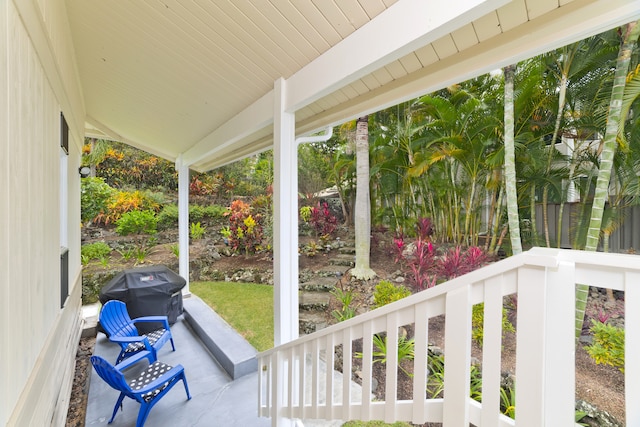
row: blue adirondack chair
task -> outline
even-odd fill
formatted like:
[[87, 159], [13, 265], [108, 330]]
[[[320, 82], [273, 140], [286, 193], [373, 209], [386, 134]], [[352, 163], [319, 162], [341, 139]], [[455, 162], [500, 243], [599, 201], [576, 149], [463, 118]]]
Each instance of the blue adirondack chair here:
[[[99, 320], [101, 325], [107, 333], [110, 341], [120, 344], [121, 350], [116, 361], [116, 364], [129, 357], [137, 353], [145, 350], [150, 352], [154, 361], [157, 360], [157, 351], [169, 340], [174, 352], [175, 348], [169, 325], [167, 316], [146, 316], [137, 318], [132, 320], [129, 315], [125, 304], [121, 301], [115, 300], [111, 300], [104, 305], [101, 311]], [[150, 322], [161, 323], [163, 327], [146, 334], [140, 334], [135, 325], [138, 322]]]
[[[91, 362], [98, 375], [110, 386], [121, 393], [113, 410], [112, 416], [108, 423], [112, 423], [120, 406], [121, 409], [124, 398], [128, 397], [140, 403], [141, 406], [137, 418], [136, 427], [143, 426], [153, 406], [179, 381], [183, 381], [188, 401], [191, 398], [183, 366], [178, 364], [174, 368], [154, 359], [152, 354], [147, 351], [142, 351], [126, 359], [121, 363], [114, 366], [99, 356], [91, 356]], [[127, 381], [123, 372], [126, 369], [141, 361], [143, 359], [147, 359], [150, 365], [132, 380]]]

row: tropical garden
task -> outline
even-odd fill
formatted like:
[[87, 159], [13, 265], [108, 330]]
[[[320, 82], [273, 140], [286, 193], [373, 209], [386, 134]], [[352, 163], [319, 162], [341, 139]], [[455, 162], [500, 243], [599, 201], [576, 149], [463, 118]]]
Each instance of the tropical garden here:
[[[340, 125], [328, 141], [299, 146], [299, 216], [301, 267], [323, 262], [319, 255], [338, 250], [347, 241], [353, 241], [355, 260], [350, 275], [368, 285], [369, 295], [363, 297], [363, 285], [336, 287], [332, 292], [333, 321], [338, 321], [431, 287], [498, 259], [536, 246], [563, 247], [594, 251], [633, 251], [633, 247], [609, 247], [611, 236], [624, 231], [625, 223], [640, 202], [640, 51], [637, 47], [640, 25], [633, 23], [602, 34]], [[153, 262], [177, 262], [177, 173], [171, 163], [122, 144], [99, 140], [86, 140], [83, 163], [92, 168], [92, 176], [82, 179], [83, 262], [87, 271]], [[191, 174], [189, 214], [192, 264], [200, 279], [224, 281], [234, 273], [217, 269], [215, 264], [240, 265], [248, 260], [271, 263], [273, 160], [269, 151], [210, 172]], [[588, 350], [595, 362], [621, 368], [625, 316], [621, 310], [624, 295], [611, 292], [596, 306], [587, 303], [600, 292], [578, 286], [577, 335], [591, 334], [595, 337]], [[105, 278], [83, 282], [84, 302], [93, 302]], [[504, 388], [504, 411], [513, 411], [511, 389]], [[242, 281], [269, 283], [272, 277], [244, 275]], [[385, 359], [384, 337], [378, 337], [379, 359]], [[405, 357], [411, 359], [411, 339], [407, 337]], [[505, 312], [505, 330], [509, 331], [509, 314]], [[473, 333], [481, 345], [481, 328]], [[162, 247], [166, 258], [154, 258]], [[438, 383], [427, 390], [437, 395]], [[434, 366], [445, 363], [435, 355]]]

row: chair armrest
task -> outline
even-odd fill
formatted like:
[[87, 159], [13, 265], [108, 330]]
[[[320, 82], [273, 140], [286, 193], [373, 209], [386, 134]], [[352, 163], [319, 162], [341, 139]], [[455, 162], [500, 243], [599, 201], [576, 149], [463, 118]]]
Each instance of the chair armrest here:
[[130, 357], [125, 359], [114, 367], [119, 370], [123, 370], [128, 368], [137, 363], [143, 359], [147, 358], [150, 364], [154, 362], [152, 353], [146, 350], [135, 354]]
[[165, 330], [169, 330], [168, 316], [143, 316], [145, 317], [141, 317], [131, 320], [135, 323], [140, 322], [154, 322], [163, 323]]
[[143, 388], [135, 390], [135, 393], [141, 395], [150, 391], [152, 391], [159, 387], [165, 383], [171, 378], [177, 375], [184, 370], [182, 365], [178, 364], [171, 369], [155, 380], [145, 385]]

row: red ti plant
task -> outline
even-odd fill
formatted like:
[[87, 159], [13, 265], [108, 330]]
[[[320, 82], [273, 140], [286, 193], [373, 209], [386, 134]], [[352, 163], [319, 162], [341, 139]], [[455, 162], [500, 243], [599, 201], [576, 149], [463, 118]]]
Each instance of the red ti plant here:
[[415, 244], [416, 248], [413, 256], [408, 263], [413, 275], [411, 279], [416, 289], [419, 291], [435, 286], [436, 280], [434, 276], [430, 281], [429, 276], [435, 265], [434, 249], [431, 243], [418, 239]]
[[392, 247], [395, 255], [394, 261], [396, 264], [403, 260], [404, 258], [403, 252], [405, 247], [404, 236], [402, 232], [399, 232], [393, 239], [393, 243]]
[[319, 202], [316, 207], [312, 208], [309, 222], [314, 229], [317, 236], [333, 236], [337, 229], [337, 218], [331, 212], [329, 208], [328, 203], [324, 202], [321, 206]]
[[488, 258], [487, 254], [483, 252], [481, 248], [473, 246], [475, 247], [470, 247], [464, 252], [462, 252], [460, 247], [456, 247], [449, 250], [440, 260], [438, 268], [438, 273], [447, 280], [457, 277], [479, 268], [488, 262]]
[[439, 276], [442, 276], [446, 281], [459, 276], [467, 272], [463, 257], [461, 253], [461, 249], [458, 245], [457, 247], [450, 249], [444, 254], [440, 260], [437, 268]]
[[430, 218], [424, 217], [420, 217], [416, 223], [416, 227], [417, 239], [422, 241], [429, 242], [433, 233], [433, 224]]
[[485, 252], [481, 248], [476, 246], [471, 246], [473, 247], [469, 247], [464, 255], [466, 266], [467, 264], [467, 272], [475, 270], [481, 267], [486, 264], [489, 260], [489, 258]]

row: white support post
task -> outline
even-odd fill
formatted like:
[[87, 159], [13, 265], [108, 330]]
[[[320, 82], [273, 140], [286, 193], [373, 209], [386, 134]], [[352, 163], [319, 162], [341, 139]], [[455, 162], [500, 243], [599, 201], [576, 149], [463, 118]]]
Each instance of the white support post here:
[[[295, 139], [295, 114], [285, 111], [286, 83], [285, 79], [277, 79], [274, 84], [274, 183], [273, 187], [274, 207], [273, 241], [274, 261], [274, 341], [275, 347], [298, 338], [298, 255], [297, 150]], [[279, 395], [273, 397], [279, 401], [275, 404], [278, 408], [286, 398], [284, 392], [287, 383], [285, 366], [278, 366], [276, 379]], [[283, 414], [279, 413], [271, 419], [274, 426], [284, 426], [293, 425], [293, 420], [281, 418]]]
[[543, 426], [573, 425], [575, 418], [575, 348], [576, 344], [574, 339], [575, 329], [575, 263], [561, 260], [557, 268], [547, 268], [545, 289], [546, 321], [544, 328], [544, 346], [543, 350], [545, 376], [543, 393], [544, 399], [544, 421], [537, 424]]
[[178, 172], [178, 191], [179, 195], [178, 202], [179, 216], [178, 220], [179, 230], [179, 274], [186, 280], [186, 284], [182, 291], [183, 296], [190, 296], [189, 285], [189, 168], [182, 160], [181, 154], [176, 161], [176, 169]]
[[541, 426], [574, 425], [575, 361], [575, 343], [573, 318], [575, 303], [575, 267], [573, 263], [561, 261], [557, 267], [540, 268], [524, 267], [518, 270], [518, 292], [516, 378], [516, 422], [518, 426]]
[[275, 81], [274, 138], [274, 226], [274, 293], [275, 329], [274, 344], [277, 346], [298, 338], [298, 252], [297, 165], [297, 147], [295, 141], [295, 115], [284, 111], [284, 102], [286, 94], [286, 82], [283, 78]]
[[640, 425], [640, 408], [637, 403], [640, 396], [640, 385], [638, 381], [640, 377], [640, 368], [637, 363], [640, 353], [640, 312], [637, 308], [640, 303], [640, 289], [638, 285], [640, 282], [640, 273], [636, 272], [626, 272], [625, 275], [625, 346], [625, 391], [626, 413], [626, 422], [628, 426]]

